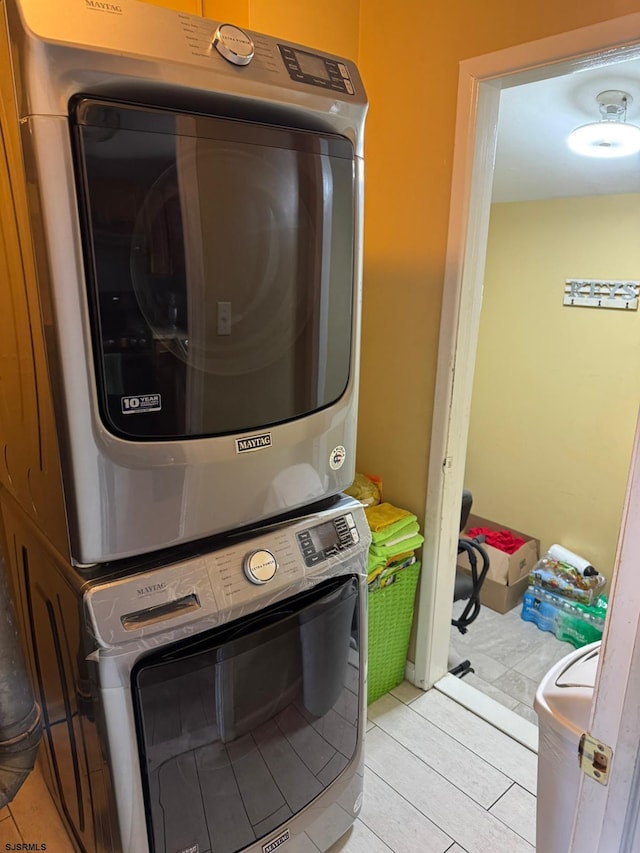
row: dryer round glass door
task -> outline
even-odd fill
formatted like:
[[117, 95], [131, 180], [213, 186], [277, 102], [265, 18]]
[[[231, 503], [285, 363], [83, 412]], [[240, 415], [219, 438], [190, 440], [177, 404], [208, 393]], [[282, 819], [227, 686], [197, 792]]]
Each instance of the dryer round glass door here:
[[359, 713], [361, 688], [358, 579], [345, 577], [321, 583], [308, 592], [141, 659], [131, 676], [152, 851], [169, 853], [191, 849], [235, 853], [285, 824], [334, 782], [355, 756], [359, 740]]

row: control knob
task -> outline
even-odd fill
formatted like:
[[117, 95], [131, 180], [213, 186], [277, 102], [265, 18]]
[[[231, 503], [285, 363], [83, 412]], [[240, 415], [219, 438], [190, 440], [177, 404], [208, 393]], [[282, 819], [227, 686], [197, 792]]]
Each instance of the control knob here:
[[230, 24], [221, 24], [217, 29], [212, 40], [212, 45], [225, 59], [233, 64], [240, 66], [248, 65], [254, 57], [254, 44], [249, 35], [239, 28]]
[[263, 584], [269, 582], [274, 576], [278, 568], [278, 564], [276, 558], [269, 550], [264, 549], [260, 549], [248, 553], [245, 557], [243, 566], [245, 574], [249, 581], [255, 584]]

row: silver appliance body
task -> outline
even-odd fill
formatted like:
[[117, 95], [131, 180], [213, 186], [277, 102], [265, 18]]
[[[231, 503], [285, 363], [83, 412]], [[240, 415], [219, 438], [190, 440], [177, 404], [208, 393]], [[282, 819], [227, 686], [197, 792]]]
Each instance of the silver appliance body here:
[[[56, 421], [71, 561], [78, 566], [97, 564], [171, 547], [300, 509], [343, 490], [354, 479], [361, 269], [363, 128], [367, 102], [358, 72], [353, 63], [251, 32], [252, 53], [235, 28], [132, 0], [109, 3], [75, 0], [48, 5], [36, 0], [10, 0], [5, 4], [40, 295], [41, 313]], [[142, 131], [135, 123], [142, 115], [161, 122], [170, 118], [174, 162], [152, 186], [124, 247], [114, 244], [113, 257], [128, 251], [119, 268], [111, 270], [107, 236], [101, 238], [95, 217], [114, 220], [122, 213], [94, 195], [96, 181], [114, 185], [99, 169], [126, 161], [127, 149], [118, 142]], [[182, 202], [179, 256], [189, 268], [178, 275], [173, 258], [159, 271], [157, 254], [142, 276], [135, 255], [158, 236], [156, 202], [173, 194], [162, 215], [168, 220], [176, 197]], [[141, 418], [154, 424], [179, 405], [155, 383], [160, 372], [130, 369], [136, 346], [183, 367], [185, 380], [171, 379], [172, 396], [186, 395], [180, 428], [144, 430]], [[118, 283], [130, 276], [145, 324], [142, 332], [122, 327], [111, 335], [102, 301], [110, 292], [123, 305]], [[207, 174], [205, 160], [222, 149], [228, 153], [238, 133], [248, 132], [241, 151], [250, 151], [255, 128], [269, 137], [246, 170], [232, 152]], [[225, 250], [234, 233], [230, 226], [211, 250], [208, 225], [248, 221], [254, 209], [258, 219], [244, 244]], [[253, 182], [238, 202], [231, 187], [209, 221], [197, 213], [217, 199], [216, 182], [248, 174]], [[268, 254], [275, 241], [263, 231], [271, 220], [280, 221], [280, 258]], [[112, 404], [119, 407], [119, 429], [104, 414]], [[129, 171], [141, 172], [145, 161], [140, 153]], [[283, 153], [279, 134], [290, 134], [290, 148]], [[276, 284], [288, 276], [292, 287], [283, 294]], [[330, 153], [333, 144], [348, 147], [349, 155]], [[298, 334], [302, 314], [310, 335]], [[235, 334], [249, 314], [248, 332]], [[147, 139], [160, 140], [157, 124]], [[243, 421], [244, 402], [254, 406]], [[277, 347], [290, 335], [284, 355]], [[186, 253], [192, 237], [198, 251]], [[161, 182], [172, 172], [169, 191]]]
[[21, 539], [28, 526], [17, 520], [9, 522], [19, 558], [22, 594], [33, 635], [33, 653], [44, 717], [50, 786], [78, 849], [86, 853], [185, 853], [189, 851], [264, 853], [280, 846], [289, 853], [328, 849], [352, 824], [361, 806], [366, 685], [366, 566], [370, 532], [361, 506], [349, 498], [336, 498], [323, 511], [244, 535], [221, 539], [210, 550], [178, 548], [173, 561], [157, 566], [139, 561], [104, 576], [97, 572], [88, 580], [46, 553], [46, 545]]

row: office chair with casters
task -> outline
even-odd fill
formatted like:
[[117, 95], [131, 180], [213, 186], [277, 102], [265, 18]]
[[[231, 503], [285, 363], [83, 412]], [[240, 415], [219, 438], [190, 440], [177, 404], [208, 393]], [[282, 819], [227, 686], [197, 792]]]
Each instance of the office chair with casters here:
[[[467, 600], [460, 616], [451, 621], [461, 634], [465, 634], [470, 624], [478, 617], [481, 607], [480, 592], [490, 566], [489, 556], [483, 546], [483, 537], [470, 538], [461, 536], [458, 541], [458, 555], [465, 553], [468, 558], [471, 572], [469, 575], [456, 566], [456, 574], [454, 592], [454, 601]], [[472, 495], [470, 491], [464, 489], [462, 499], [461, 516], [459, 529], [461, 533], [466, 527], [472, 504]], [[449, 671], [451, 674], [461, 677], [473, 671], [469, 660], [465, 660]], [[480, 557], [481, 569], [477, 568]]]

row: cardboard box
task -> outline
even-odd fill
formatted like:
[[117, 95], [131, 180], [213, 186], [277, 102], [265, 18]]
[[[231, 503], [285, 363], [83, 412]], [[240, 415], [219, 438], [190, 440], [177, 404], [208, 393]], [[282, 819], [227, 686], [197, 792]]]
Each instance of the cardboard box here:
[[480, 597], [482, 605], [502, 614], [507, 612], [515, 607], [521, 602], [529, 584], [526, 576], [512, 585], [504, 585], [488, 579], [484, 581]]
[[[470, 515], [463, 536], [471, 529], [481, 527], [493, 530], [508, 530], [515, 536], [522, 538], [526, 542], [513, 554], [508, 554], [485, 543], [483, 546], [489, 556], [490, 568], [482, 587], [480, 598], [482, 604], [497, 612], [504, 613], [516, 606], [521, 601], [528, 584], [528, 575], [539, 559], [539, 540], [508, 526], [474, 515]], [[458, 566], [468, 573], [471, 573], [467, 554], [460, 554], [457, 561]]]

